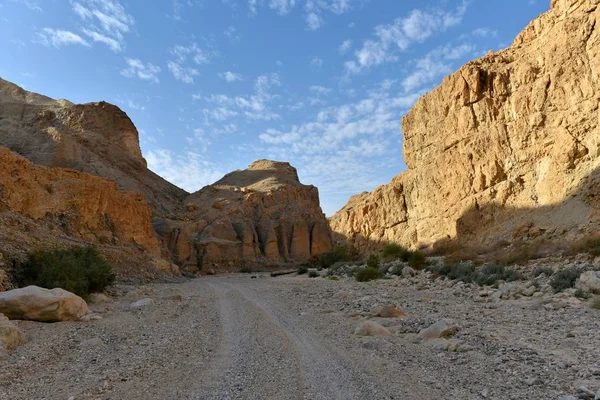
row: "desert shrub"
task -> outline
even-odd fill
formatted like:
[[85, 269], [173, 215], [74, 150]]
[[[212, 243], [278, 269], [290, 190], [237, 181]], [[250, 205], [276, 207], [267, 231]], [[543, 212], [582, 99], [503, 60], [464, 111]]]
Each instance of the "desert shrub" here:
[[359, 259], [359, 254], [356, 248], [350, 245], [344, 244], [339, 244], [327, 252], [322, 254], [320, 258], [320, 263], [321, 267], [326, 268], [330, 267], [337, 262], [342, 261], [354, 261]]
[[337, 276], [328, 276], [327, 279], [334, 281], [338, 281], [339, 279], [339, 277]]
[[246, 265], [242, 265], [239, 270], [240, 273], [251, 273], [253, 272], [252, 268]]
[[61, 288], [87, 299], [90, 293], [100, 292], [114, 282], [115, 277], [111, 266], [104, 258], [95, 247], [80, 247], [67, 250], [48, 250], [35, 252], [29, 255], [28, 259], [17, 276], [19, 286], [34, 285], [50, 289], [55, 288]]
[[600, 296], [594, 296], [590, 301], [589, 305], [592, 308], [600, 310]]
[[492, 264], [486, 264], [477, 274], [476, 283], [480, 285], [492, 285], [496, 284], [499, 280], [506, 281], [514, 281], [519, 280], [523, 278], [522, 274], [517, 270], [500, 265]]
[[396, 243], [389, 243], [383, 248], [382, 252], [382, 256], [386, 259], [400, 259], [403, 261], [407, 261], [410, 254], [410, 251]]
[[574, 294], [574, 297], [581, 299], [586, 299], [590, 298], [591, 295], [588, 293], [580, 289], [577, 289]]
[[297, 273], [298, 275], [302, 275], [308, 273], [308, 265], [304, 264], [298, 268]]
[[422, 252], [418, 251], [413, 251], [415, 252], [410, 252], [410, 254], [408, 257], [408, 265], [416, 270], [420, 270], [424, 269], [427, 263], [425, 255]]
[[310, 270], [308, 274], [309, 278], [314, 278], [319, 277], [319, 273], [317, 271], [313, 270]]
[[371, 254], [366, 260], [366, 264], [367, 268], [379, 269], [380, 265], [380, 261], [379, 257], [375, 254]]
[[378, 269], [372, 268], [367, 268], [369, 267], [365, 268], [362, 268], [357, 271], [355, 275], [355, 277], [356, 281], [361, 282], [368, 282], [374, 280], [380, 279], [381, 277], [381, 273]]
[[574, 287], [576, 280], [580, 277], [581, 271], [579, 268], [571, 267], [559, 271], [555, 274], [550, 282], [551, 287], [557, 292]]
[[587, 253], [594, 257], [600, 256], [600, 237], [599, 239], [597, 235], [590, 237], [589, 236], [582, 239], [571, 244], [569, 253], [574, 254]]
[[544, 275], [548, 277], [552, 276], [554, 272], [552, 268], [548, 267], [538, 267], [532, 271], [532, 277], [537, 277], [543, 274]]

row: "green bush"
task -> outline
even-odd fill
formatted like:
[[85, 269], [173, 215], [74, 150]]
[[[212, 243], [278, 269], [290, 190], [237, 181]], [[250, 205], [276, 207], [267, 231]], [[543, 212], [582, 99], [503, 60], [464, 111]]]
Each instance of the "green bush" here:
[[321, 255], [320, 260], [321, 267], [325, 268], [329, 268], [337, 262], [344, 261], [354, 261], [359, 259], [359, 254], [357, 250], [353, 246], [345, 244], [338, 244], [333, 248], [329, 251]]
[[487, 285], [492, 285], [496, 284], [499, 280], [506, 281], [514, 281], [518, 280], [523, 279], [522, 274], [517, 270], [500, 265], [494, 264], [486, 264], [477, 275], [476, 281], [480, 286]]
[[378, 269], [370, 268], [366, 267], [368, 268], [362, 268], [358, 270], [355, 276], [355, 279], [359, 282], [366, 282], [379, 279], [381, 278], [381, 273]]
[[302, 265], [298, 268], [297, 273], [298, 275], [302, 275], [307, 273], [308, 271], [308, 266], [306, 265]]
[[380, 266], [380, 261], [379, 257], [375, 254], [372, 254], [367, 258], [366, 263], [367, 268], [377, 269], [378, 270]]
[[596, 257], [600, 256], [600, 239], [590, 240], [589, 245], [588, 252], [591, 256]]
[[595, 297], [591, 299], [589, 304], [591, 308], [597, 309], [600, 310], [600, 296], [595, 296]]
[[19, 287], [34, 285], [50, 289], [61, 288], [87, 299], [90, 293], [100, 292], [114, 282], [115, 277], [112, 272], [112, 268], [95, 247], [80, 247], [67, 250], [52, 250], [40, 251], [30, 254], [27, 261], [17, 276]]
[[424, 254], [419, 251], [410, 252], [410, 253], [408, 257], [408, 262], [409, 266], [416, 270], [420, 270], [424, 269], [427, 264], [426, 258]]
[[580, 289], [577, 289], [574, 294], [574, 298], [575, 297], [579, 299], [585, 299], [583, 300], [590, 298], [591, 295], [588, 293]]
[[308, 275], [310, 279], [311, 278], [315, 278], [320, 276], [318, 272], [314, 270], [311, 270]]
[[535, 269], [532, 274], [532, 277], [537, 277], [542, 274], [548, 277], [552, 276], [554, 272], [552, 268], [548, 267], [539, 267]]
[[389, 243], [383, 248], [382, 252], [382, 256], [386, 259], [400, 259], [405, 262], [409, 259], [411, 252], [403, 247], [395, 243]]
[[339, 277], [337, 276], [328, 276], [327, 279], [334, 281], [339, 281]]
[[557, 293], [563, 290], [568, 289], [574, 287], [576, 281], [579, 277], [582, 271], [578, 268], [573, 267], [559, 271], [555, 274], [550, 282], [550, 284], [555, 291]]

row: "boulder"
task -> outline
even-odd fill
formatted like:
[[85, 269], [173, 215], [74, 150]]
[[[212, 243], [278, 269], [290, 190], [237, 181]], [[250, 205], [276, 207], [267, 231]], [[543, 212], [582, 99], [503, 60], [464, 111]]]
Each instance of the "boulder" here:
[[422, 340], [426, 340], [444, 338], [452, 336], [456, 333], [458, 329], [457, 326], [445, 320], [441, 320], [426, 328], [421, 330], [418, 335], [416, 339]]
[[375, 336], [382, 335], [387, 336], [392, 335], [390, 331], [378, 323], [373, 321], [366, 321], [356, 327], [354, 334], [358, 336]]
[[19, 345], [26, 343], [27, 339], [23, 332], [5, 316], [2, 314], [0, 314], [0, 353], [3, 351], [7, 351]]
[[412, 268], [409, 266], [407, 266], [403, 268], [401, 274], [402, 272], [402, 277], [407, 278], [413, 277], [416, 275], [416, 271]]
[[87, 304], [81, 297], [62, 289], [58, 288], [50, 290], [34, 286], [29, 286], [24, 288], [12, 290], [0, 293], [0, 311], [10, 319], [18, 319], [45, 322], [76, 321], [88, 313], [88, 308]]
[[580, 275], [578, 286], [578, 288], [585, 292], [600, 294], [600, 271], [586, 271]]

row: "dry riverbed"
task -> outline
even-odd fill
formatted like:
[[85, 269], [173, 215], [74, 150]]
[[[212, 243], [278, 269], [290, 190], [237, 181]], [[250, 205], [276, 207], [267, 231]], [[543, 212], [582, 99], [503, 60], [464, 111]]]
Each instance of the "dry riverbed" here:
[[[457, 287], [450, 283], [420, 284], [419, 278], [358, 283], [350, 279], [334, 280], [291, 276], [272, 278], [265, 274], [204, 277], [179, 283], [149, 285], [141, 287], [115, 286], [112, 301], [90, 306], [102, 319], [85, 322], [46, 324], [22, 321], [17, 323], [30, 340], [0, 359], [0, 399], [403, 399], [593, 399], [600, 386], [600, 312], [573, 298], [549, 295], [506, 300], [483, 297], [479, 288]], [[441, 320], [458, 329], [454, 335], [445, 339], [417, 340], [418, 332]], [[390, 335], [361, 337], [353, 333], [367, 319], [386, 327]], [[408, 315], [402, 318], [375, 317], [376, 308], [390, 305]]]

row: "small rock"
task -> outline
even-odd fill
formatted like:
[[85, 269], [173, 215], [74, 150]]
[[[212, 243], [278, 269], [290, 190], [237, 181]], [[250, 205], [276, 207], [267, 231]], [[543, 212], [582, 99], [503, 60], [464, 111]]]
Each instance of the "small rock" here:
[[594, 399], [595, 400], [600, 400], [600, 388], [596, 393]]
[[79, 347], [82, 348], [87, 348], [96, 347], [104, 345], [104, 342], [99, 338], [93, 338], [84, 341], [79, 344]]
[[369, 336], [384, 335], [386, 336], [391, 335], [391, 332], [380, 324], [373, 321], [366, 321], [359, 325], [355, 330], [354, 334], [358, 336]]
[[8, 351], [13, 348], [28, 342], [26, 337], [21, 330], [6, 317], [2, 314], [0, 314], [0, 352]]
[[452, 324], [445, 320], [441, 320], [430, 326], [420, 331], [417, 337], [420, 340], [425, 340], [441, 338], [449, 337], [453, 335], [458, 331], [458, 327]]
[[340, 291], [336, 293], [331, 297], [336, 298], [345, 298], [350, 296], [350, 293], [346, 291]]
[[111, 303], [113, 300], [109, 297], [106, 295], [102, 293], [92, 293], [90, 296], [90, 301], [92, 304]]
[[521, 294], [525, 296], [530, 297], [537, 291], [537, 288], [534, 286], [532, 285], [528, 287], [522, 290], [521, 289]]
[[586, 271], [581, 274], [579, 278], [579, 282], [578, 287], [581, 291], [592, 293], [600, 293], [600, 271]]
[[402, 277], [407, 278], [413, 277], [416, 275], [416, 271], [412, 268], [409, 266], [407, 266], [402, 269]]
[[141, 299], [135, 302], [130, 305], [130, 308], [135, 309], [142, 308], [146, 306], [154, 303], [154, 300], [150, 298], [143, 298], [145, 299]]
[[534, 377], [535, 378], [530, 378], [525, 380], [525, 383], [530, 386], [533, 386], [542, 384], [542, 382], [540, 378]]
[[407, 317], [407, 314], [397, 309], [393, 306], [387, 306], [385, 307], [380, 307], [376, 308], [371, 312], [377, 316], [383, 318], [403, 318]]

